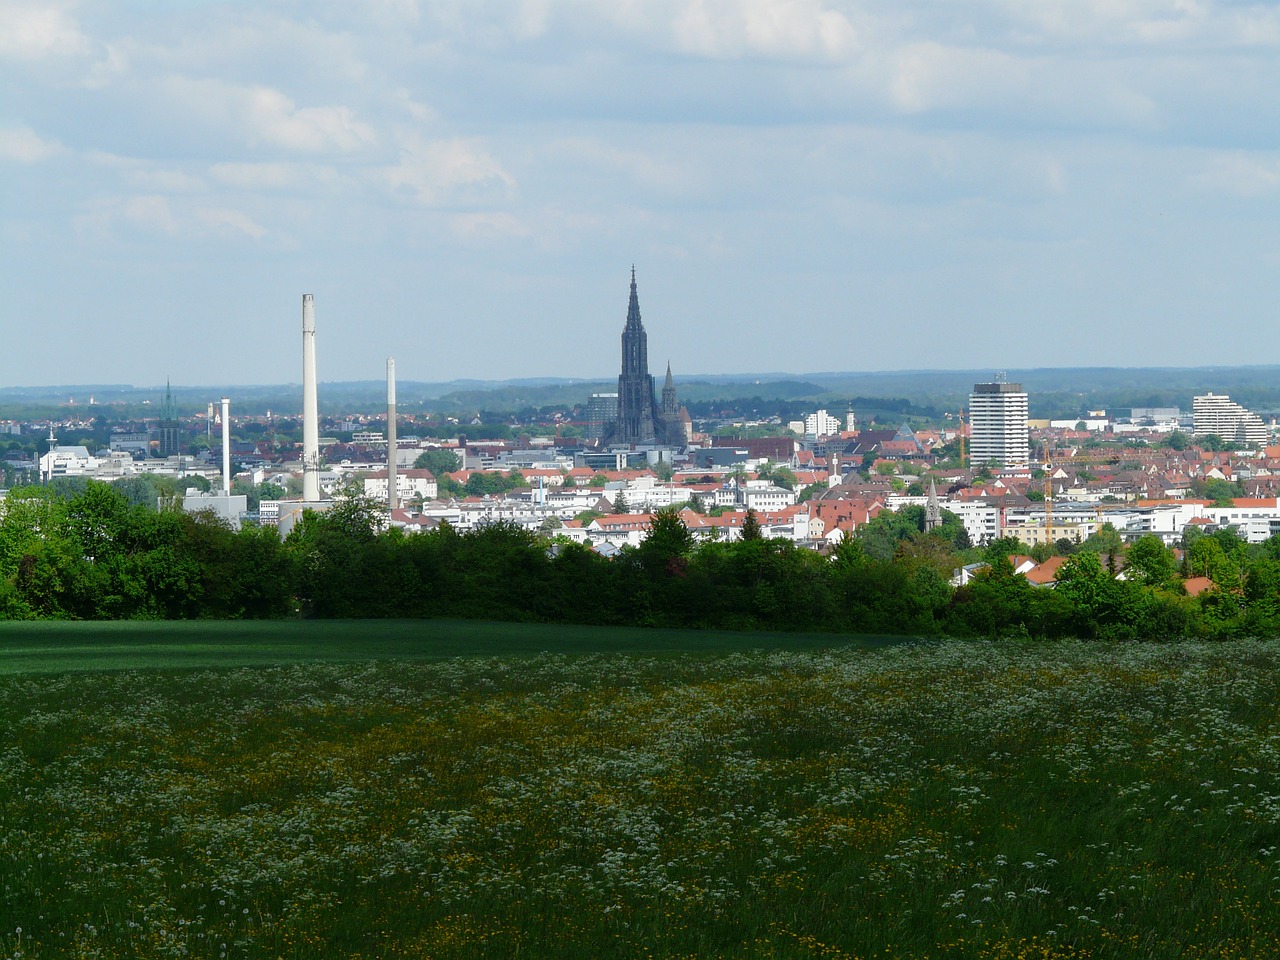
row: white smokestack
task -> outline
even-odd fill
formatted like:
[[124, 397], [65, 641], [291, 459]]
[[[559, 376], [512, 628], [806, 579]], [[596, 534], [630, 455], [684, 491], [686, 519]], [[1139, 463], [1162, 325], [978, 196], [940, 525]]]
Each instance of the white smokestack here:
[[230, 419], [229, 410], [230, 402], [229, 398], [224, 397], [220, 399], [221, 411], [222, 441], [222, 454], [223, 492], [224, 496], [229, 496], [231, 487], [231, 449]]
[[396, 464], [397, 454], [395, 358], [387, 358], [387, 362], [388, 442], [388, 507], [391, 512], [399, 506], [397, 486]]
[[303, 501], [315, 502], [320, 500], [319, 474], [320, 466], [317, 387], [316, 380], [314, 299], [312, 294], [303, 294], [303, 303]]

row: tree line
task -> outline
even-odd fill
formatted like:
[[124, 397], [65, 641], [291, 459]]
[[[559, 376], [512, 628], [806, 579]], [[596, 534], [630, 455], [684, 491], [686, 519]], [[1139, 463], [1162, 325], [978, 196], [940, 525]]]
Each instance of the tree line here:
[[[448, 618], [728, 629], [1040, 638], [1073, 637], [1131, 640], [1272, 636], [1280, 633], [1280, 538], [1250, 546], [1227, 529], [1194, 538], [1180, 560], [1156, 537], [1143, 537], [1121, 551], [1118, 537], [1101, 539], [1111, 553], [1082, 549], [1063, 560], [1054, 589], [1038, 588], [1013, 572], [1008, 555], [1027, 551], [1017, 540], [1000, 540], [980, 551], [987, 565], [962, 587], [951, 586], [953, 572], [976, 552], [964, 549], [963, 527], [949, 514], [940, 530], [925, 533], [922, 507], [882, 514], [826, 555], [764, 536], [750, 515], [741, 540], [697, 542], [672, 509], [656, 513], [644, 541], [611, 560], [582, 545], [499, 522], [467, 533], [445, 525], [423, 535], [379, 528], [380, 507], [358, 497], [306, 516], [283, 542], [273, 529], [247, 526], [237, 532], [210, 515], [148, 507], [109, 484], [91, 482], [73, 491], [35, 487], [11, 492], [0, 514], [0, 617], [6, 619]], [[1184, 576], [1208, 576], [1216, 586], [1192, 598], [1180, 587]]]

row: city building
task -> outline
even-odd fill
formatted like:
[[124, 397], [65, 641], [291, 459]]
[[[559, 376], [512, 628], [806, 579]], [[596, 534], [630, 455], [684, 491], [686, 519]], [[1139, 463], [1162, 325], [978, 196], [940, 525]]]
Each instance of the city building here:
[[1028, 464], [1030, 456], [1028, 425], [1028, 397], [1021, 384], [999, 381], [976, 384], [969, 398], [969, 463], [976, 468], [994, 461], [1002, 467], [1022, 467]]
[[1263, 446], [1269, 441], [1269, 430], [1259, 416], [1231, 400], [1228, 395], [1218, 395], [1211, 393], [1193, 397], [1193, 428], [1195, 437], [1217, 436], [1225, 440]]
[[586, 434], [587, 439], [599, 440], [603, 438], [616, 420], [618, 416], [618, 393], [593, 393], [588, 403], [586, 414], [587, 421]]
[[805, 418], [804, 425], [804, 434], [809, 437], [817, 438], [831, 436], [837, 434], [841, 431], [841, 423], [839, 419], [829, 415], [826, 409], [820, 409]]

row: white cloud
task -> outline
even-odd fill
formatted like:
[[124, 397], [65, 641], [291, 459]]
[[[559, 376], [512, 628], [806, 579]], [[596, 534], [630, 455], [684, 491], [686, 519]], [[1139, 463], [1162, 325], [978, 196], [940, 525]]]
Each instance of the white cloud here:
[[515, 189], [515, 181], [491, 155], [476, 141], [462, 138], [425, 142], [411, 137], [402, 149], [399, 164], [381, 169], [380, 176], [396, 193], [408, 195], [427, 205], [458, 199], [492, 199], [506, 196]]
[[253, 239], [260, 239], [267, 234], [266, 229], [254, 221], [243, 212], [231, 209], [219, 208], [199, 208], [194, 211], [195, 220], [206, 225], [219, 229], [228, 228], [233, 232], [245, 235]]
[[332, 167], [316, 164], [277, 162], [251, 163], [227, 162], [215, 164], [209, 168], [210, 175], [220, 183], [240, 189], [267, 192], [282, 192], [311, 191], [332, 192], [343, 184], [345, 178]]
[[103, 151], [93, 151], [86, 155], [89, 162], [97, 166], [118, 171], [132, 186], [151, 192], [159, 192], [168, 194], [201, 192], [206, 186], [203, 179], [177, 167], [164, 165], [143, 159], [121, 156]]
[[1244, 198], [1254, 198], [1276, 193], [1280, 186], [1280, 159], [1269, 155], [1255, 155], [1242, 152], [1231, 152], [1212, 157], [1205, 169], [1191, 177], [1191, 185], [1209, 192]]
[[190, 199], [152, 194], [133, 195], [101, 198], [92, 202], [86, 211], [75, 219], [74, 226], [81, 236], [96, 240], [116, 240], [123, 236], [160, 237], [181, 242], [213, 237], [240, 239], [246, 237], [257, 240], [267, 235], [269, 231], [244, 212], [230, 207], [193, 203]]
[[118, 198], [97, 204], [95, 213], [102, 227], [109, 229], [112, 221], [123, 221], [149, 233], [164, 233], [171, 237], [178, 233], [178, 221], [174, 219], [173, 210], [168, 197], [151, 195]]
[[603, 140], [582, 137], [558, 140], [550, 144], [550, 153], [559, 158], [567, 158], [572, 161], [584, 161], [589, 164], [622, 173], [635, 183], [664, 190], [687, 189], [695, 179], [689, 162], [677, 162], [659, 157], [650, 151], [624, 149]]
[[614, 15], [623, 27], [667, 34], [678, 51], [721, 60], [748, 57], [832, 61], [849, 57], [859, 50], [859, 35], [850, 17], [820, 0], [683, 0], [661, 4], [652, 0], [633, 0], [615, 5]]
[[471, 240], [508, 239], [520, 239], [530, 237], [533, 232], [527, 224], [512, 214], [503, 212], [470, 212], [450, 216], [450, 223], [455, 233], [461, 238]]
[[299, 153], [353, 153], [374, 145], [378, 139], [372, 127], [358, 119], [350, 108], [344, 106], [298, 107], [284, 92], [262, 85], [247, 86], [218, 80], [171, 77], [165, 83], [165, 90], [177, 105], [208, 121], [239, 133], [250, 146], [276, 147]]
[[8, 2], [0, 4], [0, 58], [28, 61], [37, 61], [52, 57], [70, 57], [85, 54], [89, 49], [89, 43], [74, 18], [54, 4], [32, 4]]
[[66, 148], [55, 141], [43, 139], [28, 126], [0, 127], [0, 160], [29, 164], [33, 164], [67, 153]]

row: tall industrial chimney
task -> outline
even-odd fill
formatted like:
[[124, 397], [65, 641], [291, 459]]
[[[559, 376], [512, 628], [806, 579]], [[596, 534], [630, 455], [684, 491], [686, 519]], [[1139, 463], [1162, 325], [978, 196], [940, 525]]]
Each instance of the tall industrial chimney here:
[[396, 387], [394, 358], [387, 358], [387, 386], [388, 420], [387, 434], [388, 446], [388, 467], [387, 471], [388, 487], [388, 509], [393, 512], [399, 505], [397, 481]]
[[229, 398], [223, 397], [220, 402], [221, 408], [222, 448], [223, 496], [230, 496], [231, 482], [231, 445], [230, 416], [229, 412], [230, 402]]
[[318, 412], [315, 353], [315, 332], [314, 299], [312, 294], [303, 294], [303, 337], [303, 502], [315, 502], [320, 500], [319, 472], [320, 468]]

